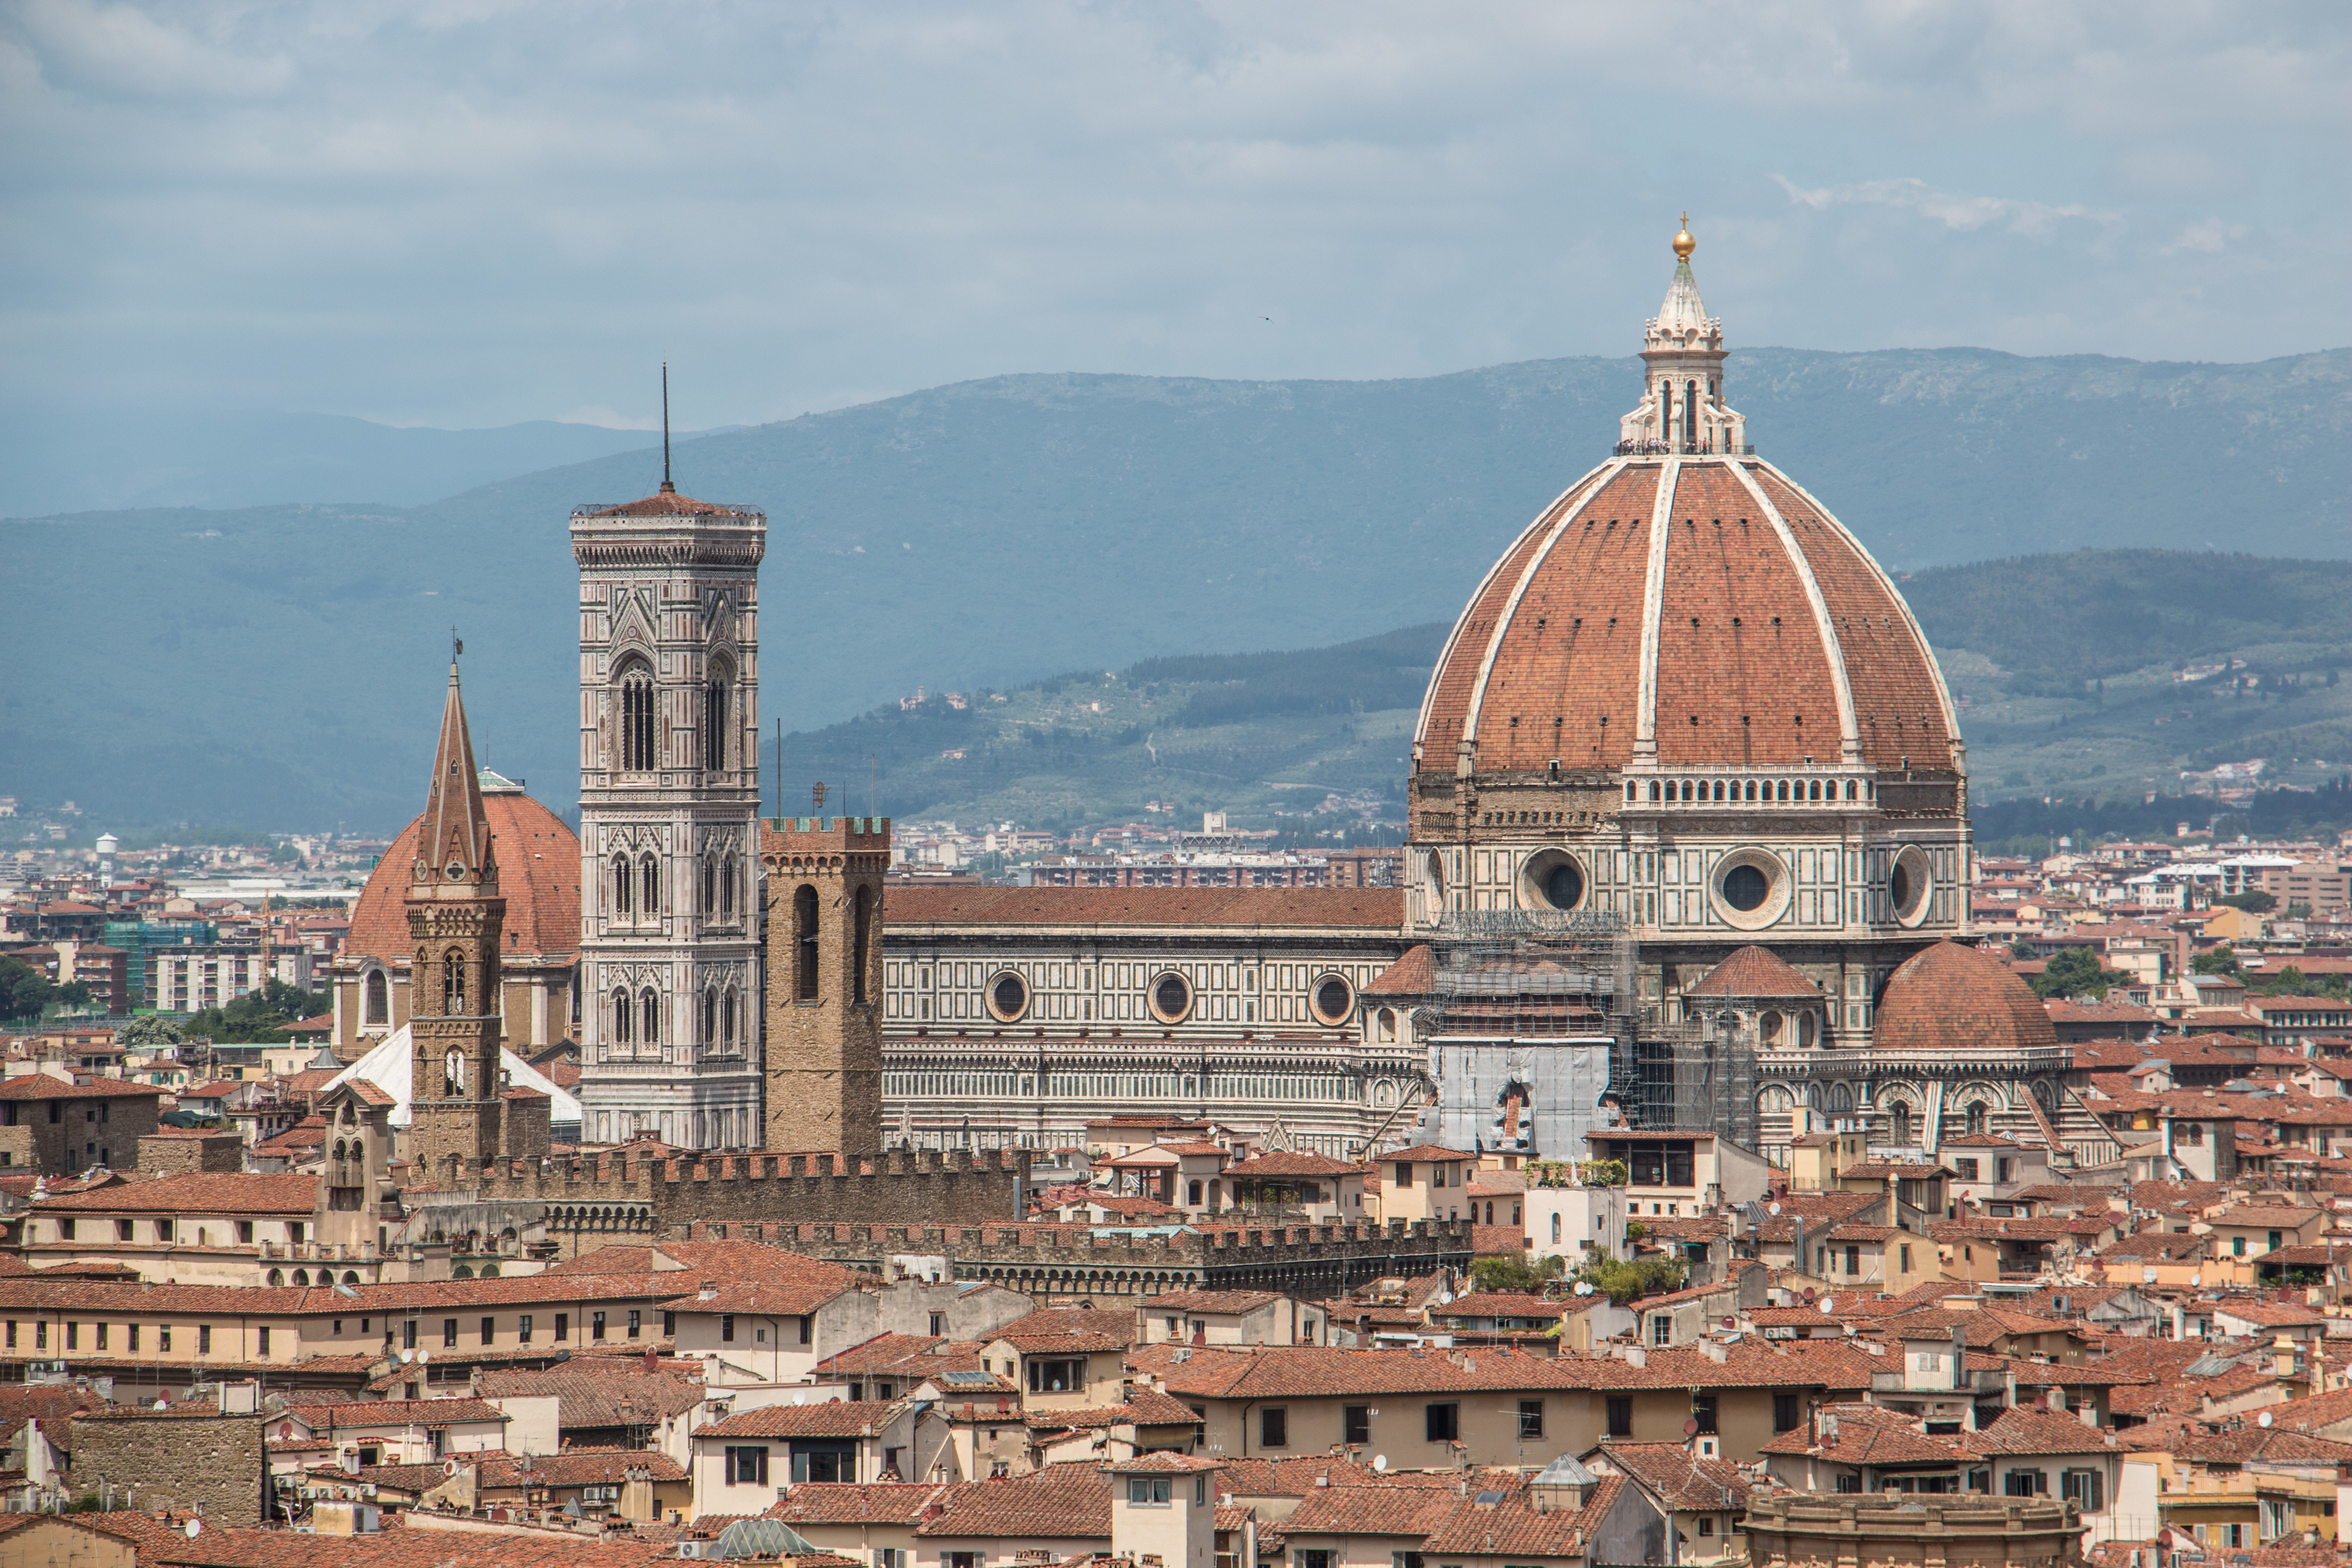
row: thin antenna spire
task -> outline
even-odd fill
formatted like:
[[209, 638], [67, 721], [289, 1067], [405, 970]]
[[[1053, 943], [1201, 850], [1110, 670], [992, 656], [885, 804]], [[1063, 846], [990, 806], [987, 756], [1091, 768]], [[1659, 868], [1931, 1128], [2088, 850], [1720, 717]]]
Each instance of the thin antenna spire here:
[[669, 404], [667, 387], [667, 362], [664, 361], [661, 374], [662, 388], [664, 475], [659, 493], [675, 494], [671, 473], [670, 430]]

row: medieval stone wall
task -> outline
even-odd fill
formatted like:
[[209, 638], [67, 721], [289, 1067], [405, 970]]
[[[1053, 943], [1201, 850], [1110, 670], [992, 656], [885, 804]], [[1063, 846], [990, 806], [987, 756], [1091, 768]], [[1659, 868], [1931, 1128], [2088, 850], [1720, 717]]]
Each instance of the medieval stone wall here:
[[158, 1177], [201, 1173], [237, 1173], [243, 1172], [245, 1145], [242, 1137], [233, 1131], [212, 1132], [180, 1131], [153, 1133], [137, 1140], [137, 1169], [145, 1175]]
[[830, 1153], [716, 1156], [698, 1162], [632, 1156], [627, 1152], [588, 1160], [446, 1163], [435, 1172], [434, 1185], [445, 1191], [475, 1189], [484, 1201], [544, 1203], [549, 1231], [569, 1257], [616, 1243], [640, 1245], [699, 1226], [866, 1225], [869, 1226], [1002, 1225], [1019, 1219], [1025, 1205], [1031, 1160], [1029, 1152], [900, 1151], [860, 1160]]
[[264, 1419], [254, 1414], [157, 1412], [120, 1407], [72, 1417], [72, 1488], [77, 1495], [101, 1493], [109, 1484], [115, 1489], [118, 1509], [125, 1488], [136, 1488], [129, 1505], [145, 1511], [166, 1509], [180, 1514], [199, 1512], [208, 1527], [255, 1526], [261, 1524], [267, 1468]]
[[1167, 1290], [1252, 1289], [1330, 1294], [1381, 1278], [1423, 1276], [1443, 1268], [1466, 1269], [1473, 1257], [1470, 1222], [1395, 1221], [1381, 1224], [1296, 1226], [1155, 1236], [1103, 1232], [1081, 1226], [826, 1224], [776, 1226], [708, 1224], [681, 1234], [684, 1239], [751, 1239], [888, 1277], [894, 1258], [945, 1257], [953, 1279], [985, 1280], [1049, 1300], [1105, 1297], [1146, 1299]]

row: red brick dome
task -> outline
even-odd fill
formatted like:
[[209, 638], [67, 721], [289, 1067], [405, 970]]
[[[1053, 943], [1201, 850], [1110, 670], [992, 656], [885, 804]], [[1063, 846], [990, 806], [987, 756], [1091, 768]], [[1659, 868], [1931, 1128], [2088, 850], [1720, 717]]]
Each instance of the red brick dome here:
[[[485, 772], [482, 796], [505, 903], [503, 952], [511, 957], [538, 957], [566, 963], [577, 952], [580, 937], [581, 851], [577, 837], [561, 818], [514, 784]], [[405, 904], [423, 819], [421, 815], [405, 826], [373, 869], [353, 910], [346, 952], [355, 956], [405, 963], [411, 950]]]
[[1942, 941], [1912, 956], [1892, 973], [1877, 1008], [1872, 1042], [1881, 1048], [1954, 1051], [2004, 1050], [2058, 1044], [2048, 1013], [2025, 981], [1998, 960], [1973, 947]]
[[1847, 765], [1950, 772], [1960, 767], [1956, 715], [1925, 637], [1893, 583], [1849, 531], [1781, 471], [1749, 455], [1618, 457], [1587, 475], [1533, 522], [1496, 563], [1463, 613], [1437, 664], [1420, 714], [1416, 767], [1453, 774], [1462, 742], [1474, 742], [1477, 773], [1622, 768], [1654, 746], [1656, 767]]

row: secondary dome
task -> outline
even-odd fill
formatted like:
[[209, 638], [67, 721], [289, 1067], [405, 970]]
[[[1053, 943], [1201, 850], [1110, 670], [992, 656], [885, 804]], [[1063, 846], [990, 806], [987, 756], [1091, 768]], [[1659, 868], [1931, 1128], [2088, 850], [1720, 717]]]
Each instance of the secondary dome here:
[[1964, 769], [1955, 712], [1925, 636], [1889, 577], [1826, 508], [1748, 446], [1745, 417], [1723, 403], [1721, 322], [1706, 315], [1685, 254], [1661, 311], [1645, 329], [1643, 402], [1623, 418], [1615, 455], [1572, 485], [1506, 551], [1462, 614], [1435, 668], [1419, 719], [1415, 768], [1440, 774], [1628, 768], [1843, 766], [1957, 775]]
[[[579, 944], [581, 853], [578, 839], [567, 825], [513, 783], [485, 768], [478, 773], [483, 802], [494, 843], [500, 891], [507, 902], [503, 924], [507, 954], [570, 961]], [[404, 827], [376, 865], [353, 909], [346, 952], [403, 964], [411, 957], [406, 901], [423, 818], [422, 814]]]
[[1874, 1043], [1881, 1048], [1952, 1051], [2001, 1051], [2058, 1044], [2048, 1013], [2027, 984], [2002, 963], [1971, 946], [1940, 941], [1909, 958], [1891, 973], [1876, 1011]]

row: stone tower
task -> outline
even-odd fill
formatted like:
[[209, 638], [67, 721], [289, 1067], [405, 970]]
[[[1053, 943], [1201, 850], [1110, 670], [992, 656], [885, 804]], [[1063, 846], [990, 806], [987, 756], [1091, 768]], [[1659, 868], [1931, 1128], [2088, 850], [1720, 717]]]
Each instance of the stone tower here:
[[882, 1143], [881, 1020], [883, 879], [889, 862], [889, 818], [781, 818], [763, 833], [768, 1005], [765, 1033], [766, 1147], [775, 1150], [878, 1153]]
[[766, 521], [760, 510], [704, 503], [678, 494], [666, 475], [657, 494], [622, 506], [576, 510], [570, 529], [580, 575], [583, 1138], [613, 1142], [644, 1132], [689, 1149], [741, 1150], [761, 1147], [760, 973], [756, 923], [758, 832], [757, 594]]
[[453, 660], [426, 808], [421, 824], [406, 907], [412, 951], [412, 1160], [424, 1170], [439, 1175], [451, 1155], [469, 1163], [493, 1156], [499, 1147], [500, 1022], [497, 1002], [505, 910], [496, 858], [462, 702], [457, 668]]

